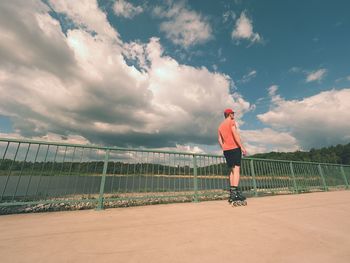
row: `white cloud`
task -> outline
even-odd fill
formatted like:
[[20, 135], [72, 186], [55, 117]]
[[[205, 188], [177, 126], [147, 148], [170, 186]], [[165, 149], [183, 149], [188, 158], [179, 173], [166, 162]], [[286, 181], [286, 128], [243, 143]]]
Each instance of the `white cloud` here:
[[323, 68], [324, 69], [320, 69], [316, 71], [311, 72], [307, 75], [306, 82], [321, 81], [325, 76], [327, 72], [327, 70]]
[[170, 151], [184, 152], [189, 153], [205, 154], [206, 153], [204, 149], [197, 145], [180, 145], [178, 144], [174, 147], [166, 147], [161, 149], [161, 150]]
[[[30, 138], [33, 140], [39, 141], [56, 142], [68, 143], [77, 144], [83, 144], [88, 145], [86, 144], [91, 144], [87, 139], [79, 135], [72, 135], [64, 136], [52, 133], [48, 133], [42, 136], [34, 136]], [[18, 132], [6, 133], [1, 133], [0, 131], [0, 138], [22, 139], [28, 139], [19, 133]]]
[[253, 31], [253, 24], [252, 20], [248, 18], [245, 12], [242, 12], [239, 18], [236, 22], [234, 30], [233, 30], [231, 35], [232, 39], [240, 40], [241, 39], [249, 40], [252, 44], [262, 42], [262, 40], [261, 36]]
[[91, 144], [90, 141], [83, 137], [79, 135], [73, 135], [71, 134], [67, 136], [58, 135], [58, 134], [49, 133], [45, 135], [38, 137], [34, 137], [31, 139], [38, 140], [42, 140], [50, 142], [60, 142], [64, 143], [81, 144]]
[[[345, 76], [347, 77], [342, 77], [335, 80], [336, 83], [347, 81], [350, 81], [350, 76]], [[1, 72], [0, 74], [0, 79], [1, 77]]]
[[278, 91], [278, 86], [277, 85], [273, 85], [269, 87], [268, 90], [269, 95], [272, 96], [276, 95], [277, 89]]
[[[341, 90], [333, 90], [322, 92], [313, 96], [299, 100], [287, 100], [280, 98], [277, 100], [273, 100], [273, 104], [270, 111], [257, 116], [263, 123], [270, 126], [276, 130], [282, 130], [288, 133], [295, 138], [302, 149], [318, 148], [338, 144], [344, 144], [349, 142], [350, 130], [350, 89], [343, 89]], [[279, 96], [275, 94], [273, 96]]]
[[146, 46], [142, 43], [138, 41], [135, 42], [125, 43], [124, 42], [123, 49], [123, 54], [126, 58], [135, 62], [142, 70], [146, 70], [146, 72], [149, 68], [149, 62], [146, 57]]
[[269, 87], [268, 90], [269, 97], [270, 97], [272, 102], [275, 104], [276, 104], [283, 100], [280, 96], [278, 93], [277, 95], [278, 87], [277, 85], [273, 85]]
[[190, 10], [185, 6], [184, 2], [179, 2], [173, 3], [171, 0], [167, 9], [158, 6], [154, 8], [153, 12], [155, 16], [160, 18], [164, 18], [167, 20], [160, 24], [160, 29], [165, 35], [165, 36], [175, 44], [187, 48], [198, 44], [202, 44], [208, 41], [213, 38], [212, 33], [212, 29], [209, 23], [206, 18], [202, 15], [194, 11]]
[[128, 2], [124, 0], [117, 0], [114, 5], [113, 8], [114, 11], [116, 15], [121, 16], [127, 18], [132, 18], [137, 15], [143, 12], [143, 8], [140, 6], [135, 6]]
[[219, 62], [221, 62], [222, 63], [227, 61], [227, 60], [223, 55], [223, 53], [222, 48], [219, 48], [218, 51], [218, 58]]
[[241, 136], [244, 144], [247, 149], [249, 156], [257, 153], [261, 153], [274, 151], [279, 152], [292, 152], [300, 149], [298, 142], [295, 137], [293, 137], [290, 133], [286, 132], [281, 132], [274, 130], [270, 128], [266, 128], [258, 130], [245, 130], [241, 131]]
[[[305, 70], [299, 67], [292, 67], [289, 71], [289, 72], [294, 73], [299, 73], [307, 75], [305, 80], [307, 83], [316, 81], [321, 82], [321, 81], [326, 75], [328, 71], [328, 70], [324, 68], [318, 69], [320, 70], [311, 71]], [[338, 81], [342, 80], [340, 79], [336, 80]]]
[[[0, 2], [0, 53], [2, 58], [0, 62], [0, 114], [10, 117], [15, 131], [21, 136], [35, 138], [74, 138], [71, 136], [80, 136], [78, 140], [95, 143], [102, 143], [123, 146], [174, 147], [190, 143], [203, 145], [216, 143], [216, 128], [222, 118], [222, 110], [227, 107], [233, 107], [242, 114], [252, 109], [251, 105], [237, 92], [229, 94], [234, 81], [227, 75], [209, 71], [206, 67], [197, 68], [180, 64], [174, 59], [165, 55], [158, 38], [153, 38], [147, 43], [134, 42], [130, 43], [123, 43], [116, 29], [109, 24], [105, 14], [99, 9], [96, 2], [60, 1], [52, 4], [52, 9], [66, 16], [77, 25], [63, 34], [59, 22], [48, 14], [49, 8], [43, 3], [25, 1], [11, 2]], [[126, 58], [137, 62], [135, 66], [128, 64]]]
[[105, 13], [100, 10], [98, 6], [97, 1], [86, 0], [72, 1], [65, 1], [67, 0], [58, 1], [50, 0], [50, 4], [56, 12], [61, 12], [67, 15], [71, 19], [78, 25], [86, 29], [90, 32], [96, 32], [98, 35], [98, 37], [103, 37], [106, 39], [115, 40], [113, 41], [119, 40], [119, 35], [113, 27], [107, 22], [107, 18]]
[[257, 73], [257, 71], [255, 70], [251, 70], [250, 72], [243, 76], [240, 82], [245, 83], [246, 83], [252, 80], [252, 79], [256, 77]]
[[[215, 120], [218, 116], [221, 120], [223, 105], [230, 106], [234, 105], [238, 112], [244, 113], [250, 109], [250, 104], [245, 101], [240, 95], [236, 93], [232, 96], [228, 96], [230, 85], [230, 78], [226, 75], [218, 73], [212, 73], [203, 67], [199, 69], [184, 65], [179, 65], [175, 60], [170, 57], [162, 56], [161, 46], [157, 40], [155, 38], [148, 44], [149, 58], [152, 63], [151, 70], [149, 71], [150, 77], [150, 87], [154, 94], [154, 102], [153, 107], [158, 108], [164, 108], [164, 112], [168, 112], [166, 119], [159, 121], [173, 123], [168, 128], [173, 129], [173, 124], [178, 124], [179, 128], [178, 133], [180, 134], [185, 130], [193, 129], [193, 134], [201, 126], [199, 133], [206, 133], [215, 134], [216, 126]], [[190, 122], [194, 123], [194, 127], [187, 127]]]

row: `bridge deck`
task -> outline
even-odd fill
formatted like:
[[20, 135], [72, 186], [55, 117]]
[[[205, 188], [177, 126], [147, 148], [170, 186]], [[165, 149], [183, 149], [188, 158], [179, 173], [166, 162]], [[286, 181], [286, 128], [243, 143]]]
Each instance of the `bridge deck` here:
[[93, 210], [0, 216], [0, 254], [1, 262], [111, 262], [260, 262], [350, 262], [350, 191], [331, 192], [257, 198], [249, 198], [247, 207], [231, 208], [226, 201], [216, 201], [197, 203], [174, 204], [114, 209], [110, 209], [98, 212]]

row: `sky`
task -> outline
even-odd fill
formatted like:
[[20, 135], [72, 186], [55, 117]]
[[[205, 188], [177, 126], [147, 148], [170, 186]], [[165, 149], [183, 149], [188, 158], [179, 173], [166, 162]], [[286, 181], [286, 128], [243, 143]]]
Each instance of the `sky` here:
[[249, 154], [274, 151], [302, 151], [350, 142], [350, 15], [350, 2], [346, 0], [308, 0], [304, 1], [252, 0], [230, 0], [222, 1], [200, 0], [167, 1], [105, 0], [55, 1], [51, 0], [37, 1], [5, 0], [0, 3], [0, 138], [20, 138], [125, 147], [157, 149], [216, 154], [221, 153], [217, 140], [217, 127], [223, 119], [223, 110], [233, 108], [243, 143]]

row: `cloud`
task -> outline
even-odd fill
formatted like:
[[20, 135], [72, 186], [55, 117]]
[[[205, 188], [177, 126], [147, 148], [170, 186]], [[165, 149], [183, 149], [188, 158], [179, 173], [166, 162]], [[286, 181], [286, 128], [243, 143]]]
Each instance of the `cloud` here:
[[170, 151], [184, 152], [189, 153], [205, 154], [207, 152], [199, 146], [197, 145], [180, 145], [178, 144], [174, 147], [166, 147], [161, 149], [161, 150]]
[[[238, 92], [232, 92], [233, 80], [225, 74], [210, 71], [204, 67], [193, 67], [181, 64], [173, 58], [165, 54], [158, 38], [151, 38], [148, 43], [134, 42], [126, 43], [121, 40], [117, 29], [110, 25], [105, 15], [94, 1], [51, 1], [51, 10], [44, 2], [14, 1], [0, 2], [0, 54], [4, 54], [0, 62], [0, 114], [11, 118], [15, 135], [32, 138], [72, 138], [79, 135], [79, 140], [93, 143], [119, 146], [170, 147], [185, 146], [189, 144], [198, 144], [205, 145], [216, 144], [216, 127], [222, 119], [222, 109], [233, 106], [241, 115], [251, 110], [251, 106]], [[70, 19], [75, 26], [62, 33], [61, 21], [56, 20], [49, 12], [55, 12]]]
[[253, 44], [262, 42], [262, 38], [259, 34], [254, 32], [253, 29], [253, 24], [252, 20], [247, 17], [246, 12], [242, 12], [239, 18], [236, 22], [234, 30], [233, 30], [231, 35], [232, 39], [241, 40], [241, 39], [248, 40]]
[[124, 0], [117, 0], [114, 5], [113, 8], [114, 11], [116, 15], [121, 16], [125, 18], [132, 18], [137, 15], [143, 12], [143, 8], [140, 6], [135, 6], [128, 2]]
[[63, 14], [67, 16], [75, 23], [76, 27], [81, 28], [90, 33], [99, 35], [97, 37], [102, 37], [107, 40], [115, 41], [119, 41], [119, 33], [107, 22], [107, 18], [105, 13], [100, 10], [98, 6], [96, 1], [87, 0], [75, 1], [56, 1], [50, 0], [49, 3], [55, 12]]
[[[280, 98], [274, 100], [270, 111], [257, 115], [258, 119], [275, 130], [287, 132], [296, 139], [301, 148], [305, 150], [312, 148], [318, 148], [338, 144], [344, 144], [349, 142], [350, 134], [350, 105], [348, 102], [350, 99], [350, 88], [347, 89], [326, 91], [301, 100], [287, 100]], [[280, 96], [273, 93], [271, 94], [274, 96]]]
[[232, 19], [232, 20], [236, 19], [236, 15], [234, 11], [230, 10], [229, 10], [225, 12], [224, 12], [222, 17], [223, 19], [223, 23], [226, 23]]
[[[58, 142], [64, 143], [81, 144], [91, 144], [87, 139], [79, 135], [74, 135], [62, 136], [57, 134], [49, 133], [47, 135], [35, 137], [35, 136], [30, 138], [33, 140], [39, 141]], [[27, 138], [18, 133], [15, 132], [11, 133], [1, 133], [0, 131], [0, 138], [24, 139], [28, 139]]]
[[281, 95], [277, 94], [278, 89], [278, 85], [273, 85], [268, 88], [268, 93], [272, 103], [276, 104], [283, 100], [280, 96]]
[[275, 96], [278, 89], [278, 86], [277, 85], [273, 85], [268, 88], [268, 92], [270, 96]]
[[320, 81], [319, 82], [325, 77], [325, 76], [327, 72], [327, 70], [323, 68], [321, 69], [320, 69], [316, 71], [311, 72], [307, 74], [306, 82]]
[[[334, 81], [337, 83], [345, 81], [350, 81], [350, 75], [348, 76], [339, 78]], [[1, 79], [1, 75], [0, 77]]]
[[306, 80], [305, 80], [307, 83], [316, 81], [321, 82], [321, 81], [326, 75], [328, 71], [327, 69], [323, 68], [313, 71], [308, 71], [303, 69], [299, 67], [293, 67], [288, 71], [291, 73], [301, 73], [306, 75]]
[[166, 20], [160, 24], [160, 30], [165, 34], [166, 38], [173, 42], [174, 44], [179, 45], [187, 49], [192, 46], [205, 43], [213, 38], [212, 33], [212, 29], [209, 23], [207, 18], [200, 14], [194, 11], [190, 10], [185, 6], [185, 2], [174, 2], [170, 1], [169, 6], [165, 8], [158, 6], [154, 8], [153, 13], [156, 17], [162, 18]]
[[249, 156], [257, 153], [272, 152], [270, 151], [281, 152], [292, 152], [300, 149], [297, 139], [288, 132], [281, 132], [274, 130], [270, 128], [263, 128], [265, 129], [251, 130], [245, 130], [241, 131], [242, 140], [244, 144], [247, 149]]
[[[0, 49], [0, 65], [3, 70], [0, 70], [0, 81], [6, 79], [8, 80], [11, 69], [15, 70], [22, 67], [33, 68], [33, 64], [38, 68], [43, 68], [47, 71], [58, 76], [63, 79], [67, 79], [71, 76], [75, 74], [75, 61], [73, 57], [73, 53], [66, 44], [64, 40], [64, 34], [61, 32], [59, 23], [48, 15], [49, 8], [40, 2], [24, 1], [26, 2], [16, 1], [3, 1], [0, 5], [0, 30], [1, 34]], [[37, 12], [25, 12], [29, 9], [35, 9]], [[23, 8], [17, 10], [16, 3]], [[52, 58], [50, 60], [46, 59], [48, 57]]]
[[257, 73], [257, 71], [255, 70], [251, 70], [250, 72], [243, 76], [241, 80], [239, 81], [242, 83], [246, 83], [250, 81], [254, 78], [256, 77]]

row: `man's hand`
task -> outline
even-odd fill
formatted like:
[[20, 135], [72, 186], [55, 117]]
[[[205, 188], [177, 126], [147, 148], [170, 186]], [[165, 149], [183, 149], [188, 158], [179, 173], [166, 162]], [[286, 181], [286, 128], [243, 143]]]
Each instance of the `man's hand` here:
[[247, 152], [245, 148], [243, 147], [241, 147], [242, 153], [245, 157], [247, 154]]

